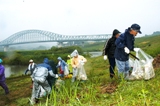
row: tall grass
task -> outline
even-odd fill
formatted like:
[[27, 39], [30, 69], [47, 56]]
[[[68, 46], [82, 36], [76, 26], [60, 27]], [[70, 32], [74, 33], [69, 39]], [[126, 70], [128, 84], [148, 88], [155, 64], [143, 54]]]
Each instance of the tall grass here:
[[[52, 90], [52, 92], [50, 98], [45, 102], [38, 105], [39, 106], [43, 106], [47, 104], [49, 106], [159, 106], [160, 104], [159, 97], [160, 99], [159, 87], [160, 89], [160, 79], [159, 74], [160, 76], [160, 70], [155, 70], [156, 74], [155, 78], [152, 79], [147, 81], [143, 80], [130, 81], [115, 79], [110, 79], [109, 76], [109, 72], [107, 62], [103, 62], [102, 57], [98, 57], [90, 60], [87, 60], [91, 63], [86, 63], [86, 70], [88, 74], [88, 81], [82, 82], [84, 81], [77, 81], [73, 83], [71, 83], [71, 79], [66, 79], [64, 85], [63, 85], [57, 90]], [[115, 92], [111, 93], [102, 93], [101, 90], [102, 92], [101, 86], [107, 85], [115, 82], [117, 84], [117, 88]], [[98, 67], [93, 67], [93, 66], [97, 66]], [[116, 70], [116, 74], [117, 76], [117, 72]], [[97, 64], [98, 61], [98, 66]]]

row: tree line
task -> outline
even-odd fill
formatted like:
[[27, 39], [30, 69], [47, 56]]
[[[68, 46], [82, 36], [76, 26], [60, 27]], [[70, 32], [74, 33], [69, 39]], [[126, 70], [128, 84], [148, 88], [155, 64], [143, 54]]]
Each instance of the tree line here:
[[63, 58], [61, 59], [67, 60], [67, 56], [69, 55], [76, 49], [78, 50], [79, 54], [83, 54], [83, 50], [78, 46], [74, 46], [64, 47], [59, 48], [52, 46], [54, 47], [52, 47], [48, 50], [40, 50], [24, 51], [12, 51], [4, 52], [0, 52], [0, 58], [4, 59], [3, 60], [4, 65], [5, 64], [12, 65], [28, 65], [29, 60], [32, 59], [33, 59], [35, 63], [39, 63], [43, 62], [43, 59], [46, 58], [47, 58], [51, 60], [55, 60], [53, 61], [58, 62], [57, 59], [59, 56]]

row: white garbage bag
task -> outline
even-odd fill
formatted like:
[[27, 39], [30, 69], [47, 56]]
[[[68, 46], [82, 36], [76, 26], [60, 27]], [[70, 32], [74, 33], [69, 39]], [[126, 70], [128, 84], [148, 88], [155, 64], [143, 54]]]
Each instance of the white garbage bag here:
[[152, 63], [153, 61], [153, 57], [152, 57], [144, 52], [143, 50], [139, 49], [140, 50], [136, 51], [136, 57], [140, 58], [139, 59], [138, 61], [137, 59], [133, 60], [132, 58], [129, 59], [130, 67], [134, 67], [133, 68], [132, 72], [128, 79], [130, 80], [143, 79], [148, 80], [154, 77], [155, 75]]
[[65, 76], [69, 75], [69, 73], [68, 66], [65, 66], [64, 74]]
[[87, 76], [84, 68], [83, 63], [81, 64], [79, 64], [78, 71], [77, 79], [80, 80], [87, 80]]

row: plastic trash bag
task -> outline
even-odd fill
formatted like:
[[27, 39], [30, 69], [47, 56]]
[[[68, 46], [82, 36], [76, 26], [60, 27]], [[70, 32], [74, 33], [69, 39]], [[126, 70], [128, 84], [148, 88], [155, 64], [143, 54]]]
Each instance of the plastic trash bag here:
[[78, 71], [77, 79], [80, 80], [87, 80], [87, 76], [83, 65], [85, 64], [83, 63], [81, 64], [79, 64]]
[[155, 75], [152, 63], [153, 61], [153, 57], [152, 57], [146, 53], [142, 50], [141, 49], [137, 51], [136, 52], [136, 57], [140, 58], [139, 59], [139, 60], [131, 58], [129, 60], [130, 67], [133, 67], [132, 71], [128, 79], [131, 80], [143, 79], [148, 80], [154, 77]]
[[64, 74], [66, 77], [69, 73], [68, 67], [66, 65], [65, 67]]

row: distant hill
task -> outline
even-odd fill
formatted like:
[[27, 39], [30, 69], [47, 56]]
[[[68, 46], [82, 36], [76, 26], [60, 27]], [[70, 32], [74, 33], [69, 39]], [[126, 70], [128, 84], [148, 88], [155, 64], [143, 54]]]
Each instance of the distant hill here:
[[147, 36], [151, 36], [160, 35], [160, 31], [154, 31], [156, 32], [152, 32], [154, 33], [150, 35], [144, 35]]

